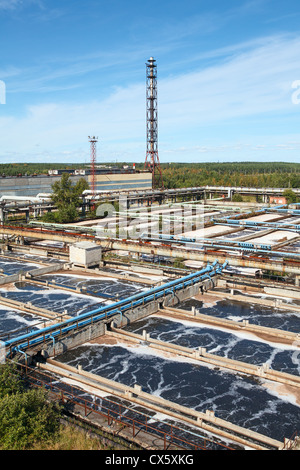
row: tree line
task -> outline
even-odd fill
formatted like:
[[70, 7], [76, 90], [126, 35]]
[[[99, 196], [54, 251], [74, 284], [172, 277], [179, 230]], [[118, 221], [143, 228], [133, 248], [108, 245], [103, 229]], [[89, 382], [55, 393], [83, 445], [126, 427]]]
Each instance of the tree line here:
[[[212, 162], [190, 163], [178, 163], [172, 162], [161, 164], [162, 173], [163, 173], [164, 184], [167, 189], [184, 187], [209, 185], [230, 186], [257, 187], [300, 188], [300, 163], [278, 162]], [[25, 175], [46, 174], [52, 169], [68, 169], [72, 170], [86, 167], [85, 163], [14, 163], [12, 164], [0, 164], [0, 175], [11, 176]], [[131, 165], [133, 163], [119, 162], [112, 164], [116, 167], [123, 167], [124, 164]], [[144, 164], [142, 161], [136, 164], [136, 170], [144, 170]], [[102, 165], [112, 165], [111, 162], [101, 162]]]
[[202, 186], [206, 185], [219, 186], [258, 187], [300, 188], [300, 164], [294, 163], [276, 163], [243, 162], [241, 163], [216, 163], [182, 164], [174, 163], [162, 165], [162, 171], [164, 184], [167, 189], [176, 188]]

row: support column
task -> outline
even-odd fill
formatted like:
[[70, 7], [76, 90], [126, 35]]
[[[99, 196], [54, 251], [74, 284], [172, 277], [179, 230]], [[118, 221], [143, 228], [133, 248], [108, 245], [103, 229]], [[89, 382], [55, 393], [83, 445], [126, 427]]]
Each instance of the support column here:
[[26, 210], [25, 211], [26, 223], [28, 224], [30, 219], [29, 210], [30, 209]]

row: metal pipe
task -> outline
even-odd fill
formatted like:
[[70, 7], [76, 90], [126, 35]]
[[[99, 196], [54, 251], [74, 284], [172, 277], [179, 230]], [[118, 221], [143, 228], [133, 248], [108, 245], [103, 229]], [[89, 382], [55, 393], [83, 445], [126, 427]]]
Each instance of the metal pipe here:
[[[271, 245], [263, 245], [255, 246], [255, 244], [249, 243], [238, 242], [227, 240], [226, 241], [218, 240], [218, 242], [203, 238], [195, 239], [190, 239], [182, 237], [177, 239], [171, 236], [172, 237], [159, 236], [158, 239], [150, 237], [141, 237], [149, 239], [153, 241], [157, 241], [162, 240], [169, 243], [192, 244], [196, 243], [201, 241], [201, 246], [199, 246], [198, 249], [202, 249], [202, 247], [208, 247], [220, 249], [257, 253], [265, 254], [282, 257], [300, 259], [300, 254], [298, 253], [285, 252], [273, 251]], [[229, 245], [223, 244], [221, 243], [226, 243]], [[193, 249], [197, 248], [197, 247], [193, 247]]]
[[8, 340], [4, 342], [5, 346], [10, 347], [23, 341], [27, 340], [27, 343], [21, 344], [17, 347], [21, 347], [35, 344], [41, 341], [41, 337], [45, 340], [52, 338], [61, 332], [66, 333], [79, 326], [82, 327], [87, 325], [92, 321], [98, 321], [108, 316], [114, 315], [120, 311], [125, 311], [131, 308], [131, 306], [136, 307], [143, 303], [152, 301], [155, 296], [160, 297], [171, 291], [183, 288], [207, 278], [207, 274], [215, 275], [221, 273], [228, 263], [226, 261], [220, 268], [216, 259], [213, 264], [208, 266], [200, 271], [187, 276], [181, 279], [173, 281], [159, 287], [151, 289], [148, 292], [137, 294], [108, 306], [101, 307], [91, 311], [81, 314], [75, 318], [71, 318], [55, 325], [52, 325], [42, 329], [37, 332], [33, 332]]
[[22, 351], [19, 346], [17, 349], [16, 347], [16, 351], [19, 352], [25, 356], [25, 361], [27, 366], [27, 356], [26, 352]]

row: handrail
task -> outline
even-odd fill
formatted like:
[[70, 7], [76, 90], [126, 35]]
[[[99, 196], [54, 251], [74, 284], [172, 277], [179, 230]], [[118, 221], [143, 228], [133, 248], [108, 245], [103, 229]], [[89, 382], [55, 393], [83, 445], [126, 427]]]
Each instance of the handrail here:
[[[109, 425], [111, 426], [113, 422], [123, 425], [132, 427], [132, 436], [135, 437], [138, 429], [150, 435], [158, 435], [164, 440], [164, 451], [172, 444], [178, 445], [186, 449], [191, 448], [195, 450], [209, 450], [207, 445], [212, 444], [220, 448], [230, 450], [235, 450], [235, 449], [218, 441], [214, 441], [211, 437], [199, 435], [196, 431], [181, 428], [179, 424], [172, 424], [162, 421], [139, 410], [133, 409], [122, 403], [113, 401], [112, 399], [102, 398], [101, 409], [94, 409], [98, 405], [93, 401], [85, 397], [80, 396], [77, 394], [83, 390], [73, 384], [67, 385], [71, 390], [66, 390], [66, 386], [60, 386], [55, 378], [49, 373], [19, 364], [18, 364], [32, 386], [47, 389], [59, 399], [63, 402], [73, 403], [82, 408], [86, 417], [93, 412], [106, 418]], [[149, 423], [149, 421], [155, 422], [159, 425], [163, 425], [164, 430], [160, 429]], [[183, 432], [191, 436], [191, 441], [182, 437]], [[136, 417], [132, 417], [126, 413], [134, 411]], [[203, 443], [192, 442], [192, 439], [200, 439]], [[37, 372], [37, 377], [34, 376]]]

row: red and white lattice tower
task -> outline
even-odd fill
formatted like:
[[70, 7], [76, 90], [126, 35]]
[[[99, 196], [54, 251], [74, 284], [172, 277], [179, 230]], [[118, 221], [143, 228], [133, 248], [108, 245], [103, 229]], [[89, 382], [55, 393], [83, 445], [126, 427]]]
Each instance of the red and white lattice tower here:
[[92, 136], [94, 137], [89, 137], [90, 147], [91, 171], [91, 181], [92, 201], [96, 200], [95, 199], [96, 191], [96, 181], [95, 174], [96, 174], [95, 170], [97, 158], [96, 145], [98, 141], [98, 137]]
[[157, 101], [157, 67], [155, 59], [152, 57], [146, 62], [146, 76], [147, 86], [146, 93], [147, 105], [146, 109], [147, 127], [147, 147], [145, 165], [145, 169], [150, 171], [152, 174], [152, 185], [153, 189], [163, 189], [164, 187], [158, 152], [158, 124]]

